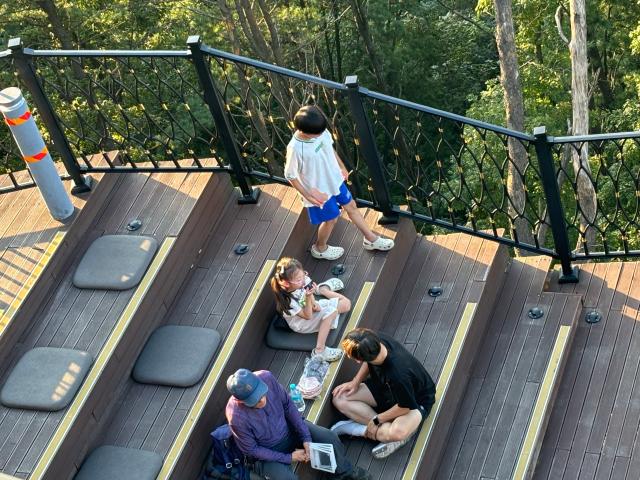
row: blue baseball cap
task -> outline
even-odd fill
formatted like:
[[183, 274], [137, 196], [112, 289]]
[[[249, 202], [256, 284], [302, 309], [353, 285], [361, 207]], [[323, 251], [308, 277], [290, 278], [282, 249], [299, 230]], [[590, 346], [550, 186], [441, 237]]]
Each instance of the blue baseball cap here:
[[232, 375], [228, 377], [227, 384], [227, 389], [235, 398], [242, 401], [246, 405], [253, 408], [268, 391], [268, 387], [258, 376], [248, 369], [239, 369]]

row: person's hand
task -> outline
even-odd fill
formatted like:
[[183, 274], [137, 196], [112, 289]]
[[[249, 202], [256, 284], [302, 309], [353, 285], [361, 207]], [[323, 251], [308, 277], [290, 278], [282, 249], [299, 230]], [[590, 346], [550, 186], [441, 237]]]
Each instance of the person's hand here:
[[307, 454], [305, 449], [297, 449], [292, 452], [291, 457], [292, 455], [292, 461], [300, 462], [305, 463], [309, 461], [308, 454]]
[[372, 440], [376, 440], [376, 436], [379, 426], [375, 425], [373, 421], [373, 419], [371, 419], [367, 424], [366, 428], [365, 437]]
[[329, 195], [315, 188], [312, 188], [309, 192], [311, 197], [310, 201], [315, 205], [319, 207], [323, 207], [322, 206], [330, 197]]
[[[305, 289], [305, 294], [308, 296], [313, 296], [316, 292], [317, 288], [317, 284], [314, 282], [312, 282], [311, 286], [307, 289]], [[315, 307], [315, 303], [314, 301], [314, 305]]]
[[303, 445], [307, 458], [307, 461], [311, 460], [310, 459], [310, 442], [304, 442]]
[[334, 388], [332, 392], [333, 396], [348, 396], [356, 392], [359, 387], [359, 383], [353, 380], [342, 384]]
[[341, 168], [341, 173], [344, 180], [347, 181], [349, 176], [349, 171], [343, 168]]

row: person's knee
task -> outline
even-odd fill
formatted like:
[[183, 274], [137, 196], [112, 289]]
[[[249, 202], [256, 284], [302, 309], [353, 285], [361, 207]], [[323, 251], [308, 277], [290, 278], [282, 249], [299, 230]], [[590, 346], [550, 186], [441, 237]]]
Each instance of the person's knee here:
[[339, 299], [338, 308], [339, 313], [345, 313], [350, 311], [351, 309], [351, 302], [348, 298], [344, 297]]
[[393, 424], [390, 429], [388, 434], [389, 438], [389, 441], [396, 441], [403, 440], [409, 436], [413, 432], [406, 426]]
[[343, 397], [345, 396], [332, 396], [332, 402], [335, 408], [342, 413], [344, 413], [346, 406], [347, 400]]

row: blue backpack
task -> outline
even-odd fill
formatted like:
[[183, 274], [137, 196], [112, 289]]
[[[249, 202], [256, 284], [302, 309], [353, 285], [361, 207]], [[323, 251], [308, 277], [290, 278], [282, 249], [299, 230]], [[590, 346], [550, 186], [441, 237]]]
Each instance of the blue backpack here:
[[240, 450], [236, 444], [230, 428], [228, 424], [224, 424], [214, 430], [211, 434], [213, 440], [213, 444], [211, 452], [206, 462], [203, 480], [250, 480], [250, 471], [247, 465], [245, 456]]

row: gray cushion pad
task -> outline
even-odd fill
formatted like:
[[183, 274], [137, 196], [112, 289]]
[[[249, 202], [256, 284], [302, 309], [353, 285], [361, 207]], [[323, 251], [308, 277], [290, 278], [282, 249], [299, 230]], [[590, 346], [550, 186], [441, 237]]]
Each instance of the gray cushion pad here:
[[[274, 349], [304, 351], [311, 351], [316, 347], [317, 333], [305, 334], [295, 333], [297, 332], [283, 330], [275, 327], [275, 316], [269, 326], [265, 340], [267, 346]], [[341, 332], [346, 322], [347, 315], [343, 314], [340, 317], [338, 327], [330, 331], [326, 343], [329, 347], [335, 347], [341, 339]]]
[[101, 446], [94, 450], [84, 463], [74, 480], [154, 480], [162, 468], [163, 460], [159, 454], [149, 451], [113, 446]]
[[73, 282], [76, 287], [90, 289], [123, 290], [130, 289], [139, 283], [151, 262], [158, 247], [157, 241], [153, 237], [128, 235], [107, 235], [97, 238], [86, 251], [74, 275]]
[[48, 411], [56, 411], [65, 408], [72, 400], [83, 381], [91, 366], [93, 360], [90, 354], [84, 351], [47, 347], [38, 347], [29, 351], [19, 360], [6, 381], [0, 393], [0, 402], [7, 407]]
[[134, 380], [141, 383], [183, 387], [192, 386], [200, 381], [216, 351], [220, 340], [220, 334], [215, 330], [204, 328], [174, 325], [166, 325], [155, 330], [150, 337], [135, 364], [132, 375]]

